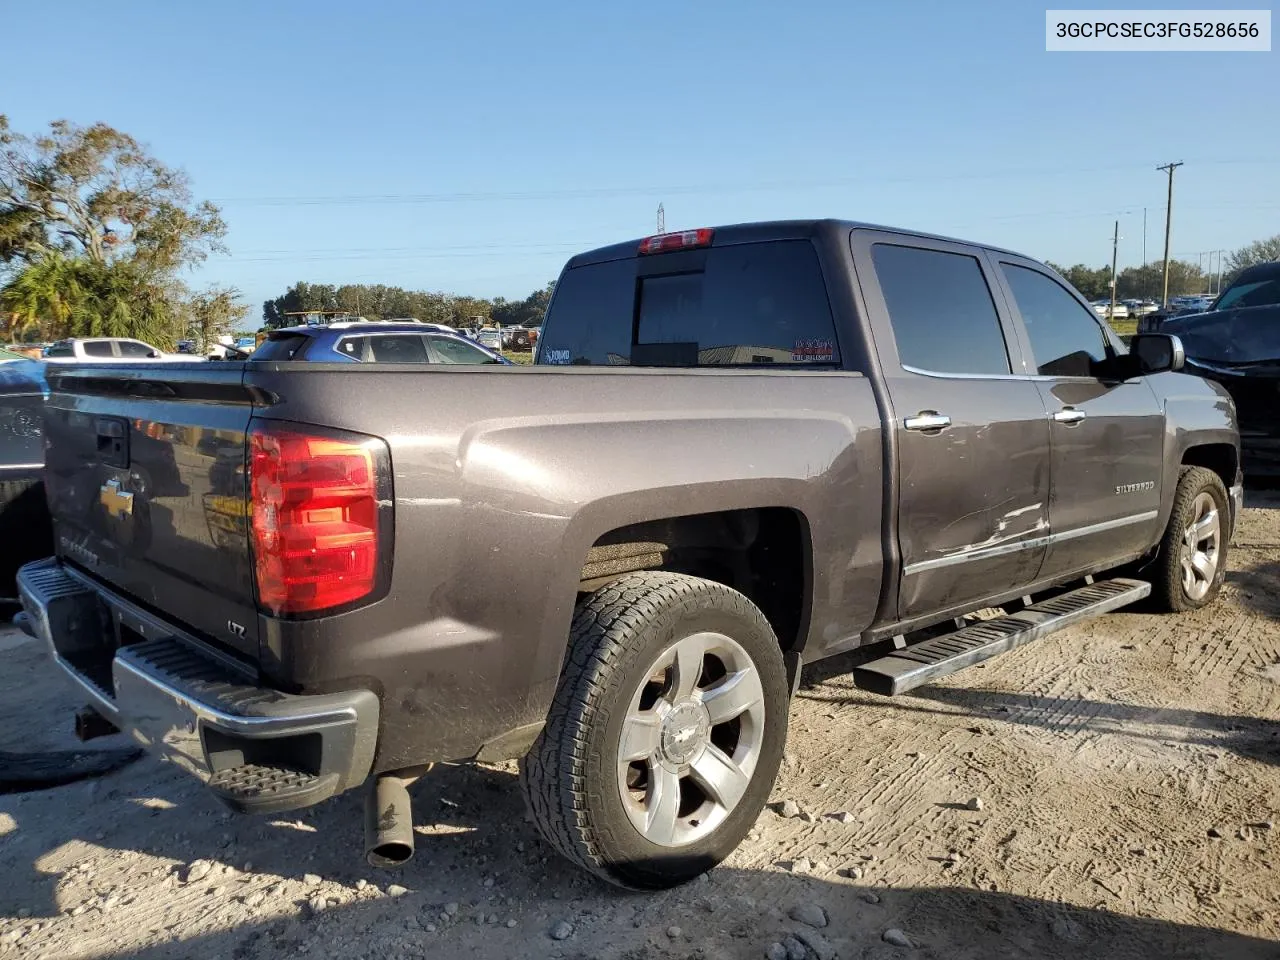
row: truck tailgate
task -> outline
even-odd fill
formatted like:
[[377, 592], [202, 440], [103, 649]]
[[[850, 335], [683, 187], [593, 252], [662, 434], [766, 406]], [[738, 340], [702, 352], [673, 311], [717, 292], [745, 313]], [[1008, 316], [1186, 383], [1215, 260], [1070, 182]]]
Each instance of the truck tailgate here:
[[199, 363], [88, 367], [51, 371], [47, 420], [46, 480], [58, 554], [132, 600], [159, 610], [218, 643], [249, 657], [256, 658], [258, 641], [245, 479], [246, 432], [253, 410], [252, 393], [242, 385], [243, 369], [240, 364]]

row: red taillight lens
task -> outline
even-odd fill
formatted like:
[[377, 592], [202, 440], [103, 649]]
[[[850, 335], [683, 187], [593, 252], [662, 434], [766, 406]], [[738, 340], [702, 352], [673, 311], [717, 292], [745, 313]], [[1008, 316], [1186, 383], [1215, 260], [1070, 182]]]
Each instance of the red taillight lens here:
[[368, 596], [377, 587], [380, 552], [380, 505], [377, 464], [378, 441], [374, 438], [336, 438], [271, 427], [255, 427], [249, 435], [253, 545], [259, 604], [272, 614], [311, 613], [348, 604]]
[[695, 230], [663, 234], [648, 237], [641, 241], [638, 250], [639, 254], [644, 255], [666, 252], [682, 249], [696, 248], [710, 246], [714, 231], [710, 228], [700, 228]]

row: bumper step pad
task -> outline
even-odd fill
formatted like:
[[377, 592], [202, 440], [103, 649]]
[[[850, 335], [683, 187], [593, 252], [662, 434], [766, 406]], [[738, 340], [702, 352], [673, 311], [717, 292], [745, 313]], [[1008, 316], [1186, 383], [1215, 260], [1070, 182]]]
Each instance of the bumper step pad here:
[[855, 668], [852, 677], [859, 688], [890, 696], [901, 694], [930, 681], [992, 658], [1051, 633], [1142, 599], [1151, 593], [1151, 584], [1141, 581], [1119, 578], [1088, 585], [1034, 604], [1015, 614], [970, 625], [952, 633], [915, 644]]
[[244, 764], [213, 773], [207, 785], [217, 797], [237, 811], [266, 814], [299, 808], [326, 798], [335, 792], [338, 779], [337, 773], [319, 776], [287, 768], [252, 764]]

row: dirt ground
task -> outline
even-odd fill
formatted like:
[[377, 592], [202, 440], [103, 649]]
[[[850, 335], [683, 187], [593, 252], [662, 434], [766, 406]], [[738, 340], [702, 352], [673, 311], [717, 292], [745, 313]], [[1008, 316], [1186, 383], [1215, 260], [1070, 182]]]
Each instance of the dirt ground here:
[[[320, 957], [721, 958], [884, 958], [1280, 958], [1280, 650], [1280, 493], [1253, 493], [1235, 539], [1225, 594], [1212, 608], [1181, 618], [1122, 612], [1061, 633], [900, 699], [877, 698], [851, 686], [848, 657], [810, 669], [793, 708], [788, 759], [773, 799], [747, 843], [706, 879], [674, 892], [625, 894], [586, 877], [551, 853], [526, 820], [512, 764], [445, 768], [417, 785], [418, 855], [395, 874], [366, 868], [360, 856], [360, 797], [344, 796], [300, 815], [258, 819], [228, 815], [186, 777], [148, 757], [102, 780], [0, 797], [0, 957], [272, 958], [300, 954]], [[39, 646], [12, 632], [0, 634], [0, 751], [69, 747], [74, 692], [50, 669]], [[784, 818], [775, 807], [794, 799], [803, 816]]]

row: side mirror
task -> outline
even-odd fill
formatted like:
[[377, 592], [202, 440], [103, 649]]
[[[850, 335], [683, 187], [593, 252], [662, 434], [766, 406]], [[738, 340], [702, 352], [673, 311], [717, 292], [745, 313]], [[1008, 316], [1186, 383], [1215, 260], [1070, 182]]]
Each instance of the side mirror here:
[[1136, 358], [1140, 375], [1144, 375], [1165, 372], [1175, 372], [1183, 369], [1185, 361], [1185, 350], [1178, 336], [1155, 333], [1134, 335], [1129, 345], [1130, 355]]
[[151, 349], [148, 354], [148, 358], [157, 359], [161, 357], [160, 351], [156, 349]]

